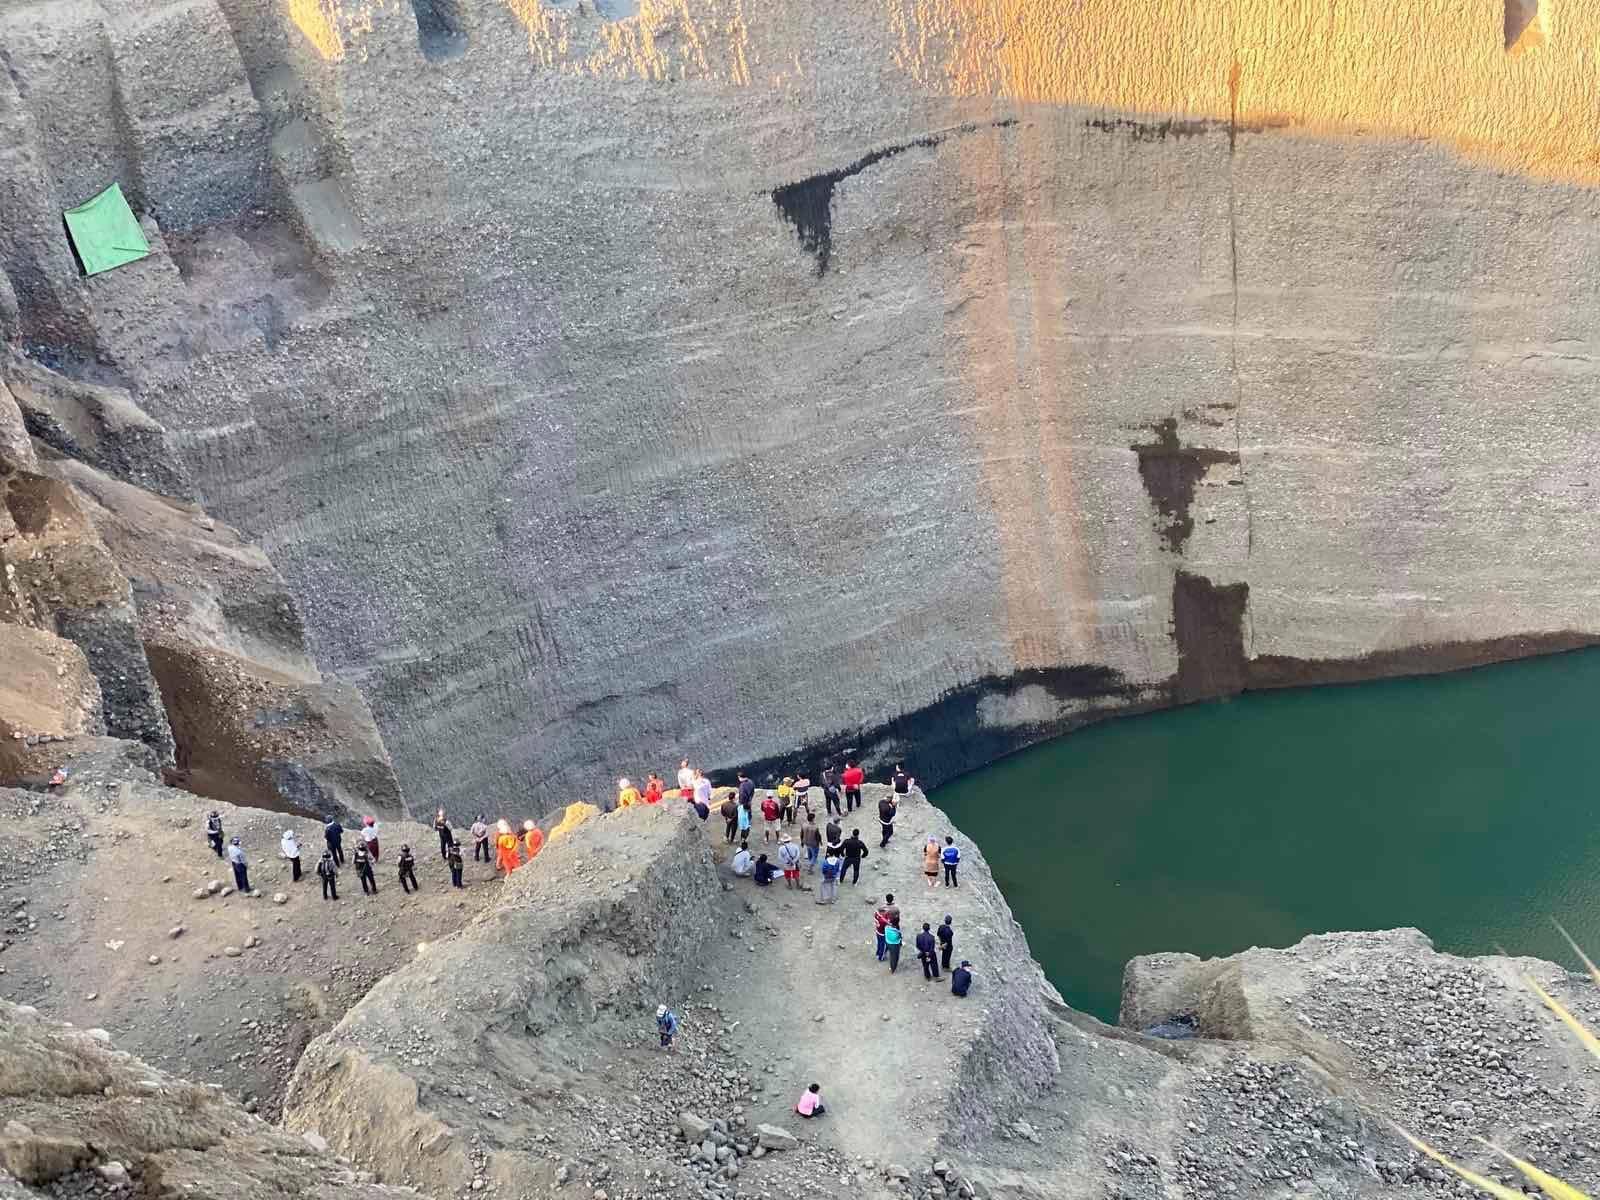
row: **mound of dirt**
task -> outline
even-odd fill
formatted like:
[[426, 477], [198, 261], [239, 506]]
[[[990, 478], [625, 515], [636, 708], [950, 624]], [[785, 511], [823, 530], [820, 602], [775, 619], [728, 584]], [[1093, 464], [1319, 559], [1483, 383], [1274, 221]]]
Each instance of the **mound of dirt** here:
[[33, 1008], [0, 1001], [0, 1197], [11, 1200], [33, 1197], [95, 1195], [182, 1196], [200, 1200], [396, 1200], [415, 1195], [411, 1190], [377, 1185], [306, 1138], [288, 1134], [248, 1114], [220, 1090], [177, 1080], [112, 1047], [105, 1029], [79, 1029], [43, 1018]]

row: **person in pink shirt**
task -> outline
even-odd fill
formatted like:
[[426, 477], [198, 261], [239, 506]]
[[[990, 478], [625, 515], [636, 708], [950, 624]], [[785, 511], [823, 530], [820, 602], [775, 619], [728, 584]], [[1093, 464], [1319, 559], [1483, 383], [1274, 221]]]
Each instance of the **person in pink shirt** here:
[[826, 1110], [820, 1095], [820, 1084], [813, 1082], [801, 1096], [795, 1107], [797, 1114], [804, 1118], [808, 1119], [825, 1114]]

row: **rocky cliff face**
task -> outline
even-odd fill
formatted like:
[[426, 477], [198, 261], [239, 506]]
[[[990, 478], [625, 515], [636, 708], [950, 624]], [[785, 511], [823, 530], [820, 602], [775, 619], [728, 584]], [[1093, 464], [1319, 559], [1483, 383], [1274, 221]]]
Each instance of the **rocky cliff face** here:
[[[482, 791], [561, 803], [638, 761], [756, 762], [801, 746], [917, 751], [931, 780], [1087, 718], [1256, 687], [1424, 670], [1586, 643], [1595, 638], [1591, 296], [1599, 268], [1584, 61], [1600, 18], [1580, 5], [1561, 20], [1494, 0], [1145, 6], [877, 0], [806, 7], [747, 0], [317, 4], [202, 0], [109, 13], [58, 4], [11, 5], [0, 18], [10, 71], [0, 85], [8, 222], [0, 247], [31, 353], [96, 382], [119, 382], [169, 431], [198, 496], [265, 546], [298, 604], [321, 665], [360, 687], [411, 786], [469, 813]], [[89, 282], [75, 277], [56, 211], [116, 176], [145, 216], [153, 257]]]

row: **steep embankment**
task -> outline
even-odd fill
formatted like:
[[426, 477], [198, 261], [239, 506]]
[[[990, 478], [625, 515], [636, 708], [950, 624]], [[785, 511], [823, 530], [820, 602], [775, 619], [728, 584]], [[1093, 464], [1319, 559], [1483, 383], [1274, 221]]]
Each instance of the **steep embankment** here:
[[92, 1196], [187, 1197], [206, 1200], [415, 1200], [417, 1192], [377, 1184], [306, 1139], [285, 1133], [248, 1114], [221, 1091], [171, 1077], [112, 1047], [105, 1029], [80, 1029], [41, 1017], [33, 1008], [0, 1001], [0, 1196], [8, 1200]]
[[[118, 8], [22, 2], [0, 14], [0, 187], [7, 199], [0, 315], [39, 360], [124, 386], [134, 405], [166, 425], [195, 495], [262, 543], [284, 575], [323, 668], [361, 687], [411, 789], [469, 814], [485, 791], [554, 806], [668, 756], [730, 766], [825, 744], [886, 756], [911, 745], [930, 780], [1086, 718], [1257, 687], [1418, 671], [1587, 643], [1596, 637], [1592, 299], [1599, 270], [1588, 55], [1600, 28], [1594, 5], [1428, 0], [1209, 5], [878, 0], [559, 4], [461, 0], [371, 6], [151, 0]], [[86, 281], [77, 272], [59, 214], [119, 178], [143, 217], [152, 257]]]

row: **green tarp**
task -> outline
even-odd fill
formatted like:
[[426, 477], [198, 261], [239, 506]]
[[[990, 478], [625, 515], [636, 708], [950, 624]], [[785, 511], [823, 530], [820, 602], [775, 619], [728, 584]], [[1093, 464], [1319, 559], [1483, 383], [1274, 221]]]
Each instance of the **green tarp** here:
[[91, 276], [141, 259], [149, 255], [148, 243], [118, 184], [114, 183], [89, 201], [64, 213], [67, 228], [86, 274]]

